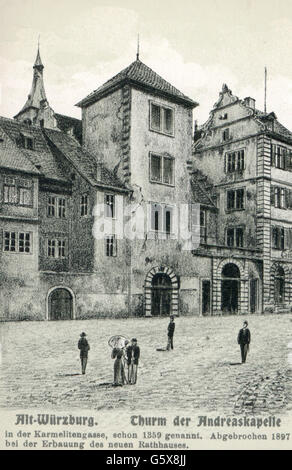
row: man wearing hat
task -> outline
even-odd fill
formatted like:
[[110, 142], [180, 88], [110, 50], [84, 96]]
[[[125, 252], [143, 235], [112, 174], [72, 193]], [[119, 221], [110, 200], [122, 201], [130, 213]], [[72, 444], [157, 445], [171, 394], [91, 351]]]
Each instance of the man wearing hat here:
[[128, 367], [128, 383], [131, 384], [136, 384], [137, 380], [137, 372], [140, 354], [140, 349], [138, 345], [137, 344], [137, 339], [133, 338], [131, 341], [130, 347], [129, 345], [126, 350]]
[[170, 347], [173, 351], [173, 339], [175, 327], [174, 317], [172, 314], [170, 317], [170, 322], [168, 325], [168, 337], [167, 350], [170, 350]]
[[250, 330], [248, 328], [248, 322], [244, 320], [243, 327], [240, 331], [239, 330], [237, 341], [240, 346], [241, 352], [242, 363], [246, 362], [247, 353], [249, 349], [249, 346], [251, 338]]
[[88, 356], [88, 352], [90, 349], [90, 347], [88, 342], [86, 338], [86, 333], [84, 332], [82, 332], [80, 336], [80, 338], [78, 342], [78, 348], [80, 351], [81, 366], [82, 370], [82, 374], [84, 375], [85, 373], [87, 362]]

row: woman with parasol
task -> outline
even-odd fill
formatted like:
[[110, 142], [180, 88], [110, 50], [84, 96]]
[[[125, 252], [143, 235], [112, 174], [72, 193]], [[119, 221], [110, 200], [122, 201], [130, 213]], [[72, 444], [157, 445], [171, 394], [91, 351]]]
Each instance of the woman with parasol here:
[[111, 356], [115, 360], [114, 365], [114, 381], [113, 386], [121, 386], [127, 383], [124, 364], [125, 360], [125, 349], [129, 341], [125, 337], [118, 335], [111, 337], [109, 341], [109, 345], [113, 348]]

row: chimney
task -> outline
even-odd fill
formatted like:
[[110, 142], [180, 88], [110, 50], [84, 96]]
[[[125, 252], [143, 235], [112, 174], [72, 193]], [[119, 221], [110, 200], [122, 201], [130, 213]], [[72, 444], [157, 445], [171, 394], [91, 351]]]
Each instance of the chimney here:
[[249, 107], [253, 109], [254, 111], [255, 109], [255, 99], [254, 99], [250, 97], [246, 97], [244, 100], [244, 104]]

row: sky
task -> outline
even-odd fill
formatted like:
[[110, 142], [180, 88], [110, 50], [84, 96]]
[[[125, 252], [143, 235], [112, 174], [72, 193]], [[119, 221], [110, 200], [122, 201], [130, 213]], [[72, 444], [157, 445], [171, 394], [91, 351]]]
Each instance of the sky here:
[[24, 105], [32, 84], [32, 67], [36, 56], [38, 39], [40, 34], [40, 50], [43, 63], [46, 93], [50, 105], [56, 112], [80, 118], [80, 109], [74, 105], [136, 59], [138, 33], [140, 37], [140, 60], [150, 67], [188, 96], [201, 104], [194, 111], [194, 117], [200, 125], [206, 121], [224, 83], [241, 99], [250, 96], [256, 99], [256, 108], [264, 109], [264, 68], [267, 67], [267, 111], [274, 111], [281, 123], [292, 130], [292, 0], [149, 0], [49, 0], [0, 0], [0, 116], [13, 117]]

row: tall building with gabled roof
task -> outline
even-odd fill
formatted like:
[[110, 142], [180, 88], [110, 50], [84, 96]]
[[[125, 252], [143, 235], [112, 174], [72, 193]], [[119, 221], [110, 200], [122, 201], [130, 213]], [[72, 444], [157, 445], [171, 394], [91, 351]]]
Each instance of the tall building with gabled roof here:
[[279, 122], [274, 112], [265, 113], [257, 109], [253, 98], [248, 97], [243, 100], [234, 95], [227, 85], [224, 85], [206, 123], [199, 128], [195, 135], [193, 149], [193, 166], [195, 173], [202, 171], [207, 173], [217, 197], [218, 216], [217, 227], [217, 240], [214, 246], [206, 244], [203, 249], [213, 257], [212, 288], [212, 303], [214, 312], [234, 311], [243, 313], [272, 311], [281, 312], [290, 311], [292, 300], [291, 282], [292, 262], [292, 133]]

